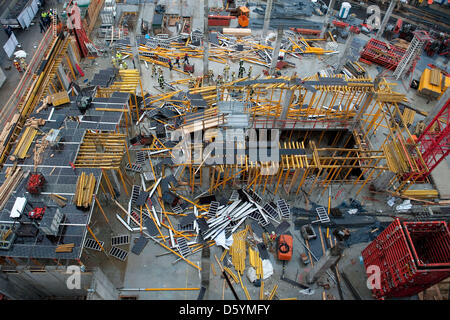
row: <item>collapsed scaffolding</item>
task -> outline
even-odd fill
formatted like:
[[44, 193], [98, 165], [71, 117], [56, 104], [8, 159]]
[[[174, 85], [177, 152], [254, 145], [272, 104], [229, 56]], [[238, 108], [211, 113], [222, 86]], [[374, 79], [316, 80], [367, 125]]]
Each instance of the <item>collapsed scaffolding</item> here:
[[[165, 109], [173, 109], [177, 124], [170, 119], [158, 120], [164, 127], [164, 134], [149, 147], [141, 150], [150, 151], [172, 150], [169, 156], [167, 152], [152, 155], [152, 158], [169, 158], [167, 167], [180, 167], [192, 192], [196, 186], [201, 186], [207, 174], [210, 192], [231, 183], [245, 183], [248, 188], [261, 187], [263, 195], [269, 186], [276, 195], [282, 184], [286, 193], [299, 193], [306, 180], [313, 177], [314, 183], [306, 194], [310, 195], [320, 185], [325, 191], [330, 184], [343, 182], [361, 185], [356, 195], [370, 182], [386, 171], [394, 171], [394, 178], [390, 185], [392, 192], [404, 192], [412, 185], [403, 181], [404, 173], [417, 173], [424, 169], [416, 164], [423, 162], [420, 151], [416, 150], [417, 159], [412, 162], [409, 152], [416, 148], [398, 105], [405, 100], [403, 95], [393, 92], [385, 79], [376, 86], [370, 79], [323, 78], [317, 76], [305, 79], [287, 78], [249, 80], [245, 78], [219, 86], [212, 86], [190, 89], [188, 94], [202, 100], [182, 100], [180, 91], [152, 97], [145, 111], [152, 116]], [[165, 144], [174, 128], [181, 130], [185, 137], [197, 130], [202, 131], [209, 142], [217, 138], [222, 130], [227, 128], [280, 129], [283, 134], [279, 144], [280, 152], [279, 164], [256, 161], [249, 158], [249, 145], [245, 143], [235, 143], [227, 147], [245, 151], [232, 164], [222, 161], [217, 165], [211, 165], [201, 162], [193, 163], [195, 144], [190, 145], [190, 160], [181, 164], [170, 163], [174, 150], [181, 148], [181, 144], [169, 147]], [[380, 146], [372, 147], [369, 138], [381, 127], [388, 129], [389, 134]], [[327, 130], [337, 130], [330, 147], [319, 147]], [[320, 134], [319, 139], [310, 140], [315, 131]], [[262, 173], [271, 169], [276, 169], [269, 175]], [[359, 171], [356, 178], [350, 174]], [[178, 119], [184, 115], [183, 123]], [[208, 142], [202, 146], [206, 150]], [[155, 107], [155, 102], [161, 106]], [[392, 121], [397, 116], [398, 121]]]

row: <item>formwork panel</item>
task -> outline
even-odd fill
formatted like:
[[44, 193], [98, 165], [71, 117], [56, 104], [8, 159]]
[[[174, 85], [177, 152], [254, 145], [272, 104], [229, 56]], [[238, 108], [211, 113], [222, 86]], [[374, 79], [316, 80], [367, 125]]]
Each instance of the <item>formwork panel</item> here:
[[392, 297], [402, 297], [414, 295], [441, 281], [450, 275], [450, 233], [446, 222], [442, 221], [420, 222], [401, 222], [398, 218], [361, 252], [366, 270], [371, 264], [380, 267], [381, 279], [381, 288], [372, 290], [376, 298]]

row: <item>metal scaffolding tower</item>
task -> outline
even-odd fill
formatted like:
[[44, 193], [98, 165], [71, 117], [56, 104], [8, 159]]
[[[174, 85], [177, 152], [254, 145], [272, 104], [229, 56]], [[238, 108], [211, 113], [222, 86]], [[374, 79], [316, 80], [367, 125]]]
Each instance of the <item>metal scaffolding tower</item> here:
[[445, 103], [438, 113], [429, 123], [425, 130], [419, 137], [417, 143], [423, 159], [427, 167], [426, 176], [428, 176], [436, 166], [450, 154], [450, 101], [449, 94], [447, 94], [441, 98], [444, 98]]
[[414, 32], [414, 37], [401, 61], [399, 63], [393, 74], [394, 78], [398, 80], [406, 73], [411, 70], [411, 66], [412, 68], [414, 63], [415, 64], [417, 59], [419, 58], [426, 43], [431, 39], [427, 32], [423, 30]]

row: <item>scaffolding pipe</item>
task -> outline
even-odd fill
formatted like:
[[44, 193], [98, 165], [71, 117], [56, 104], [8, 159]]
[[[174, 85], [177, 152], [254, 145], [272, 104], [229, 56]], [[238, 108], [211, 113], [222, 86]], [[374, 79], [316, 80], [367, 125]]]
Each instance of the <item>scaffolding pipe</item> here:
[[281, 42], [283, 35], [283, 29], [282, 27], [278, 27], [277, 31], [277, 35], [275, 47], [273, 51], [272, 59], [271, 64], [269, 71], [269, 75], [273, 76], [278, 60], [280, 50], [281, 46]]
[[379, 40], [382, 36], [392, 13], [396, 5], [398, 0], [392, 0], [386, 12], [382, 22], [378, 31], [376, 35], [376, 39]]
[[204, 38], [203, 43], [204, 47], [203, 60], [203, 76], [205, 76], [208, 74], [209, 66], [209, 32], [208, 25], [209, 5], [208, 0], [204, 0]]
[[[273, 0], [267, 0], [267, 3], [265, 13], [263, 29], [262, 37], [263, 39], [264, 40], [267, 35], [268, 29], [270, 22], [272, 8]], [[335, 0], [331, 0], [333, 1]]]

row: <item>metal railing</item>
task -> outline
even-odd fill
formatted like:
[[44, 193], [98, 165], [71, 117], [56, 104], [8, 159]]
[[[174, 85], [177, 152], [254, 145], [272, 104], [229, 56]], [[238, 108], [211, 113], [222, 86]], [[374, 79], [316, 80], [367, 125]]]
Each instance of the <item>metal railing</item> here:
[[6, 122], [10, 121], [14, 113], [20, 111], [22, 100], [26, 98], [28, 92], [35, 78], [34, 76], [39, 69], [44, 58], [48, 52], [47, 52], [50, 47], [50, 43], [54, 40], [53, 28], [48, 28], [44, 35], [27, 68], [21, 79], [14, 92], [6, 103], [2, 108], [0, 115], [2, 128], [6, 123]]

